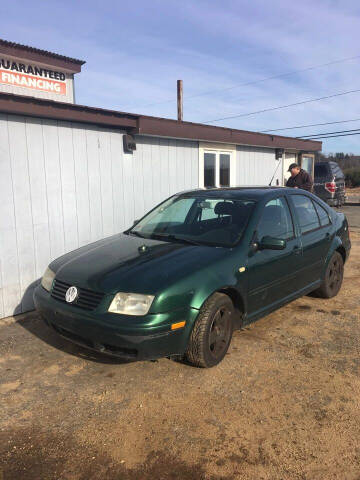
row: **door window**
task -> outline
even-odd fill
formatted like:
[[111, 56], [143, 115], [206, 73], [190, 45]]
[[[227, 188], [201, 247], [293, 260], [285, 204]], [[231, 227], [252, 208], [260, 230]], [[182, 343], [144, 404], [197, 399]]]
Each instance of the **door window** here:
[[235, 167], [236, 169], [236, 147], [231, 145], [224, 145], [222, 148], [221, 144], [210, 144], [200, 143], [199, 148], [199, 186], [206, 188], [214, 188], [235, 186], [236, 180]]
[[325, 226], [330, 224], [330, 221], [329, 216], [326, 210], [316, 202], [313, 202], [315, 206], [316, 211], [319, 217], [320, 223], [321, 226]]
[[268, 202], [265, 206], [257, 229], [258, 239], [260, 240], [265, 236], [269, 236], [285, 240], [288, 240], [294, 237], [294, 229], [289, 207], [284, 197], [279, 197], [281, 198], [274, 199]]
[[219, 182], [221, 187], [225, 187], [230, 186], [230, 154], [226, 153], [220, 153], [220, 159], [219, 157], [220, 166], [219, 164], [220, 172], [220, 182]]
[[303, 155], [301, 159], [301, 168], [306, 171], [312, 176], [313, 176], [314, 168], [314, 158], [311, 156], [305, 156]]
[[310, 198], [304, 195], [292, 195], [291, 197], [295, 207], [301, 231], [303, 234], [311, 231], [320, 227], [319, 218], [314, 206]]
[[207, 188], [211, 187], [215, 187], [216, 183], [215, 173], [216, 171], [216, 155], [213, 153], [204, 152], [204, 186]]

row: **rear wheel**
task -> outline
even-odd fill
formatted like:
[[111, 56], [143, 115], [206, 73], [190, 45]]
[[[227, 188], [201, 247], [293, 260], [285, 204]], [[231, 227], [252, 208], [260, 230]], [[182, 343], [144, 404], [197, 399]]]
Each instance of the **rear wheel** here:
[[230, 344], [233, 331], [233, 323], [234, 307], [232, 301], [227, 295], [220, 293], [215, 293], [205, 302], [200, 311], [190, 336], [189, 342], [185, 357], [190, 363], [198, 367], [207, 368], [217, 365], [224, 357]]
[[342, 255], [336, 251], [332, 256], [329, 262], [325, 273], [325, 277], [323, 283], [319, 289], [314, 292], [318, 295], [323, 298], [331, 298], [337, 295], [341, 287], [343, 278], [344, 266]]

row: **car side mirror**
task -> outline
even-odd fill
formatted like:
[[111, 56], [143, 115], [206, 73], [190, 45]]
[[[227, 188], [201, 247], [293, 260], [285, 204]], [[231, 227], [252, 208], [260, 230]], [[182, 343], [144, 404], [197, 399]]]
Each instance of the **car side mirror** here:
[[271, 250], [282, 250], [286, 248], [286, 241], [284, 240], [269, 236], [264, 236], [261, 241], [259, 247], [262, 250], [268, 249]]

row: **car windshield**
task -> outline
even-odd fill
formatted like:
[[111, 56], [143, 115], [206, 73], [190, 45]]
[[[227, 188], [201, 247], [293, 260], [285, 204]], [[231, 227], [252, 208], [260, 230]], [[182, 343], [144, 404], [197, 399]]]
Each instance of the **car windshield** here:
[[239, 199], [219, 198], [191, 195], [179, 195], [170, 198], [150, 212], [133, 227], [127, 233], [147, 238], [163, 239], [168, 241], [227, 247], [231, 247], [239, 241], [245, 229], [255, 204], [253, 200]]

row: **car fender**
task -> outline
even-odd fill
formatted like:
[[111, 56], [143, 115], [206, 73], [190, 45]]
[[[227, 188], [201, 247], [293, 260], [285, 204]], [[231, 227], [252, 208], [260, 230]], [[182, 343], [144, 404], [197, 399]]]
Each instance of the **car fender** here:
[[339, 247], [343, 247], [342, 241], [340, 237], [336, 235], [335, 235], [332, 241], [326, 257], [324, 262], [323, 275], [324, 276], [326, 269], [331, 258], [334, 253]]
[[246, 295], [247, 281], [247, 275], [242, 276], [240, 283], [236, 273], [227, 276], [216, 273], [212, 274], [209, 271], [209, 276], [207, 276], [206, 281], [201, 283], [196, 290], [191, 300], [191, 307], [200, 310], [202, 306], [210, 296], [217, 292], [222, 292], [230, 296], [234, 304], [235, 308], [245, 313], [247, 309]]

